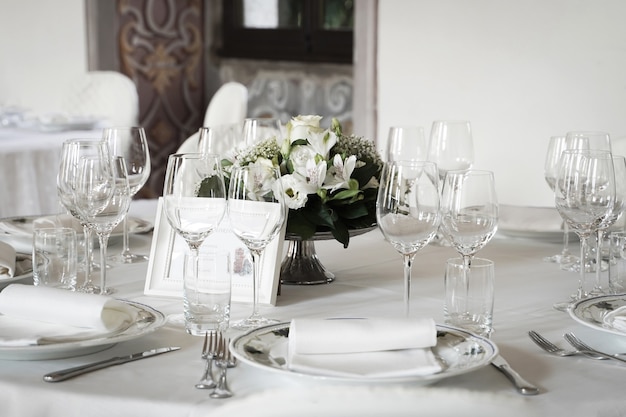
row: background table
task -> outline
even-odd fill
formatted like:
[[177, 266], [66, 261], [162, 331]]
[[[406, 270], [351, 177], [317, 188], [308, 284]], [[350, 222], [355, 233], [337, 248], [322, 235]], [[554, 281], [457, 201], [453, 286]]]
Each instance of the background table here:
[[43, 132], [35, 130], [10, 128], [0, 128], [0, 194], [2, 198], [0, 202], [0, 217], [7, 217], [27, 215], [53, 214], [61, 211], [58, 201], [56, 186], [56, 177], [60, 160], [60, 153], [63, 142], [68, 139], [86, 138], [91, 139], [101, 138], [102, 130], [49, 132]]
[[[567, 297], [577, 287], [577, 274], [558, 270], [557, 265], [542, 262], [543, 257], [560, 251], [560, 244], [532, 240], [497, 237], [479, 255], [496, 261], [496, 294], [493, 339], [506, 359], [528, 379], [540, 387], [541, 394], [531, 397], [519, 396], [505, 377], [491, 366], [426, 387], [415, 383], [393, 384], [370, 384], [344, 383], [293, 375], [280, 374], [242, 364], [229, 371], [230, 385], [236, 396], [226, 400], [211, 400], [208, 393], [194, 388], [203, 366], [200, 359], [201, 339], [185, 334], [181, 323], [171, 323], [153, 333], [94, 354], [58, 360], [26, 361], [0, 361], [0, 408], [2, 416], [148, 416], [155, 417], [210, 416], [240, 404], [251, 415], [312, 415], [323, 407], [349, 406], [355, 415], [383, 415], [377, 405], [386, 406], [385, 398], [403, 398], [387, 415], [412, 415], [431, 400], [440, 402], [429, 406], [446, 410], [462, 398], [476, 404], [463, 411], [465, 416], [488, 415], [481, 410], [488, 402], [510, 404], [510, 415], [518, 411], [526, 415], [611, 416], [626, 415], [626, 400], [623, 395], [626, 367], [615, 363], [577, 357], [559, 358], [546, 354], [530, 341], [526, 333], [532, 328], [565, 346], [562, 333], [573, 331], [591, 344], [617, 352], [626, 352], [626, 337], [600, 332], [577, 323], [566, 314], [553, 309], [552, 304]], [[400, 257], [376, 230], [352, 240], [347, 250], [335, 241], [316, 242], [317, 253], [324, 265], [337, 275], [334, 283], [318, 286], [283, 286], [276, 307], [260, 309], [263, 314], [286, 321], [294, 317], [343, 317], [390, 316], [402, 314], [402, 267]], [[450, 247], [427, 246], [415, 259], [412, 298], [412, 315], [434, 317], [437, 322], [442, 322], [443, 274], [445, 258], [457, 256]], [[181, 350], [154, 358], [113, 367], [60, 383], [52, 384], [41, 381], [44, 373], [113, 356], [169, 345], [182, 346]], [[146, 263], [110, 268], [110, 282], [119, 296], [149, 304], [168, 314], [182, 313], [182, 301], [175, 299], [160, 299], [143, 295]], [[136, 200], [132, 213], [153, 220], [154, 202]], [[137, 235], [132, 238], [133, 249], [148, 251], [151, 235]], [[250, 305], [233, 304], [233, 321], [245, 317], [250, 311]], [[252, 403], [263, 398], [268, 400], [263, 408]], [[340, 392], [342, 397], [332, 396], [328, 392]], [[113, 245], [111, 253], [121, 248]], [[379, 414], [364, 414], [368, 410]]]

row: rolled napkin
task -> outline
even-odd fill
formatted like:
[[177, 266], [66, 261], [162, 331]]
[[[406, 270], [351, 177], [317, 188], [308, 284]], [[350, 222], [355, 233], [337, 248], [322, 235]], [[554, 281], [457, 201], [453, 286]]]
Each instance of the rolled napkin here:
[[0, 280], [14, 277], [15, 272], [16, 264], [16, 252], [14, 248], [10, 245], [4, 242], [0, 242]]
[[290, 324], [287, 361], [290, 370], [342, 377], [368, 377], [379, 378], [427, 375], [439, 372], [443, 369], [430, 348], [436, 345], [436, 325], [432, 319], [293, 319]]
[[606, 314], [603, 318], [603, 323], [618, 330], [626, 332], [626, 306], [622, 306]]
[[37, 345], [85, 339], [113, 334], [125, 329], [136, 320], [137, 310], [125, 303], [103, 295], [80, 293], [48, 287], [17, 284], [12, 284], [0, 291], [0, 346], [14, 346]]

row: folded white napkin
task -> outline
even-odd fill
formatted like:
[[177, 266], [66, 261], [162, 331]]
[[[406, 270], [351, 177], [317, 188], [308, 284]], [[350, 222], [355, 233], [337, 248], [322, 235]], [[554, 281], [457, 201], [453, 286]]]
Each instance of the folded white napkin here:
[[36, 218], [33, 222], [33, 229], [50, 228], [55, 228], [64, 227], [71, 228], [80, 233], [83, 229], [81, 225], [72, 215], [68, 214], [56, 214], [58, 215], [53, 215]]
[[137, 312], [133, 307], [110, 297], [94, 294], [80, 293], [48, 287], [17, 284], [12, 284], [0, 291], [0, 346], [23, 346], [77, 340], [109, 335], [124, 330], [135, 321]]
[[606, 314], [603, 318], [603, 323], [618, 330], [626, 331], [626, 306], [622, 306]]
[[15, 273], [16, 261], [16, 252], [14, 248], [10, 245], [4, 242], [0, 242], [0, 280], [13, 277]]
[[[77, 233], [82, 233], [78, 236], [82, 236], [83, 227], [81, 225], [71, 214], [57, 214], [56, 215], [44, 216], [33, 220], [33, 229], [66, 227], [74, 229]], [[113, 229], [112, 234], [123, 232], [123, 225], [121, 222]], [[132, 219], [128, 220], [132, 222]]]
[[432, 374], [443, 370], [430, 348], [436, 345], [436, 326], [432, 319], [401, 319], [293, 319], [290, 325], [288, 348], [288, 367], [293, 370], [322, 374], [328, 376], [355, 377], [369, 377], [382, 378]]

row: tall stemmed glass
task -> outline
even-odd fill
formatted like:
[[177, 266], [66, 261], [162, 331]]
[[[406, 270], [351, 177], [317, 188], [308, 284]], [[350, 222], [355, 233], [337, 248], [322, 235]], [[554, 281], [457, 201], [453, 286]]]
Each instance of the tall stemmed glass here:
[[429, 143], [428, 154], [428, 160], [437, 164], [437, 168], [439, 173], [440, 181], [443, 182], [446, 172], [453, 170], [457, 171], [470, 169], [474, 162], [474, 150], [470, 121], [434, 121], [432, 125]]
[[[612, 147], [609, 133], [598, 131], [570, 131], [566, 133], [567, 149], [596, 150], [600, 150], [612, 152]], [[603, 230], [599, 229], [596, 232], [596, 251], [595, 266], [593, 260], [590, 256], [589, 252], [586, 253], [585, 261], [583, 265], [590, 270], [596, 269], [597, 275], [601, 274], [603, 264], [601, 259]]]
[[279, 119], [273, 118], [248, 118], [244, 120], [242, 131], [242, 137], [246, 146], [250, 146], [260, 141], [273, 137], [282, 138], [282, 125]]
[[378, 192], [376, 207], [377, 223], [385, 238], [403, 257], [404, 273], [404, 312], [407, 317], [410, 312], [410, 290], [412, 265], [417, 252], [429, 243], [433, 239], [440, 224], [440, 210], [439, 183], [436, 165], [432, 162], [418, 161], [398, 161], [386, 163], [383, 172]]
[[[544, 177], [550, 189], [554, 192], [558, 165], [562, 152], [568, 147], [566, 136], [552, 136], [550, 138], [544, 164]], [[579, 260], [569, 252], [569, 227], [567, 222], [563, 221], [563, 247], [560, 253], [544, 258], [545, 262], [554, 262], [560, 264], [562, 268], [566, 269]]]
[[423, 126], [392, 126], [389, 130], [386, 157], [386, 161], [413, 160], [423, 161], [428, 159], [428, 145], [425, 138]]
[[[600, 243], [604, 242], [607, 231], [622, 215], [626, 204], [626, 158], [622, 156], [614, 155], [612, 157], [615, 180], [615, 197], [613, 205], [610, 210], [604, 218], [603, 217], [598, 225], [597, 239]], [[596, 277], [594, 286], [589, 294], [593, 296], [606, 294], [605, 290], [602, 286], [602, 267], [601, 269], [603, 255], [602, 254], [601, 245], [598, 245], [596, 265], [601, 267], [596, 267]]]
[[95, 293], [99, 292], [99, 288], [92, 282], [92, 273], [94, 269], [100, 269], [99, 265], [94, 264], [93, 259], [93, 235], [86, 218], [82, 215], [77, 206], [75, 190], [79, 182], [79, 162], [83, 159], [104, 157], [109, 154], [107, 144], [99, 140], [77, 139], [72, 139], [64, 142], [62, 146], [60, 166], [57, 175], [57, 191], [61, 205], [81, 224], [83, 230], [85, 254], [84, 255], [84, 264], [85, 280], [79, 288], [80, 292]]
[[[585, 256], [587, 249], [588, 239], [596, 233], [600, 223], [611, 211], [614, 207], [615, 199], [615, 177], [612, 157], [610, 152], [606, 151], [574, 149], [564, 151], [560, 160], [555, 189], [555, 205], [560, 214], [580, 238], [580, 264], [579, 271], [580, 275], [578, 289], [573, 297], [574, 301], [587, 297], [586, 280]], [[558, 310], [566, 310], [571, 303], [555, 303], [554, 308]]]
[[252, 314], [247, 318], [234, 324], [234, 328], [242, 330], [254, 328], [276, 322], [276, 320], [261, 316], [258, 310], [258, 302], [261, 277], [262, 256], [266, 247], [273, 239], [277, 237], [286, 219], [286, 206], [282, 196], [282, 186], [279, 180], [280, 172], [276, 168], [261, 164], [249, 164], [251, 165], [233, 167], [230, 178], [228, 196], [228, 214], [233, 232], [246, 246], [252, 255], [253, 271], [253, 303]]
[[163, 195], [164, 208], [169, 224], [186, 242], [192, 256], [192, 275], [198, 280], [198, 264], [199, 248], [210, 234], [216, 229], [224, 216], [226, 209], [226, 193], [223, 175], [218, 154], [209, 154], [192, 153], [188, 154], [174, 154], [169, 156], [166, 171]]
[[237, 124], [229, 124], [225, 125], [221, 125], [208, 127], [203, 127], [199, 128], [198, 145], [198, 152], [203, 153], [217, 154], [223, 157], [234, 150], [241, 147], [243, 140], [241, 134], [241, 125]]
[[[103, 138], [108, 143], [110, 151], [113, 156], [118, 156], [124, 159], [127, 169], [131, 197], [135, 195], [145, 184], [150, 176], [151, 168], [149, 149], [144, 129], [141, 127], [110, 127], [103, 130]], [[126, 215], [123, 220], [123, 249], [119, 257], [120, 263], [132, 263], [146, 261], [148, 256], [133, 253], [130, 248], [129, 241], [128, 219]]]
[[451, 244], [463, 258], [466, 274], [470, 273], [472, 257], [489, 242], [496, 232], [498, 220], [498, 206], [493, 173], [489, 171], [470, 170], [468, 171], [448, 171], [445, 178], [442, 193], [442, 219], [441, 228], [445, 236]]
[[122, 220], [128, 211], [131, 199], [129, 184], [124, 159], [120, 157], [111, 157], [107, 155], [99, 158], [84, 158], [79, 161], [79, 169], [78, 182], [75, 190], [76, 202], [79, 211], [99, 238], [101, 267], [99, 294], [111, 294], [114, 290], [106, 286], [106, 276], [107, 270], [106, 265], [108, 240], [112, 231]]

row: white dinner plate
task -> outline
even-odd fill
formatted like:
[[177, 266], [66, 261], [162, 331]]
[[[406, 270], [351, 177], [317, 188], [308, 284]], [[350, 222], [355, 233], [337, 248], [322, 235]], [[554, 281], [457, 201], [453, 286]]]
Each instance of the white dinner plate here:
[[[499, 208], [498, 233], [509, 237], [530, 239], [553, 243], [562, 243], [564, 235], [563, 224], [563, 220], [555, 207], [534, 207], [518, 206], [501, 204]], [[572, 242], [578, 239], [576, 233], [570, 232], [569, 237]]]
[[127, 300], [119, 300], [138, 310], [137, 320], [124, 329], [114, 334], [101, 337], [93, 337], [77, 340], [39, 345], [11, 346], [0, 346], [0, 359], [15, 360], [32, 360], [64, 358], [88, 354], [103, 350], [117, 343], [140, 337], [157, 329], [166, 323], [166, 318], [163, 313], [149, 306]]
[[623, 336], [626, 336], [626, 332], [616, 328], [609, 324], [604, 322], [604, 317], [609, 313], [621, 307], [626, 305], [626, 294], [613, 295], [599, 296], [578, 301], [569, 309], [569, 313], [572, 318], [583, 325], [599, 330]]
[[[52, 217], [51, 216], [40, 216], [19, 216], [0, 219], [0, 239], [13, 246], [17, 252], [29, 253], [32, 249], [32, 240], [34, 220], [44, 217]], [[127, 222], [130, 234], [139, 234], [149, 232], [153, 230], [153, 224], [146, 220], [130, 216]], [[119, 237], [123, 236], [123, 222], [121, 222], [112, 232], [110, 237]], [[79, 239], [83, 234], [79, 233]]]
[[287, 365], [287, 348], [290, 323], [280, 323], [255, 329], [232, 340], [231, 345], [231, 351], [240, 361], [259, 368], [280, 373], [339, 381], [366, 382], [416, 382], [426, 384], [433, 383], [442, 379], [471, 372], [489, 364], [498, 353], [498, 347], [489, 340], [466, 331], [445, 325], [437, 325], [437, 345], [432, 348], [435, 355], [444, 365], [444, 370], [436, 374], [393, 377], [348, 377], [330, 376], [323, 373], [308, 373], [290, 370]]

